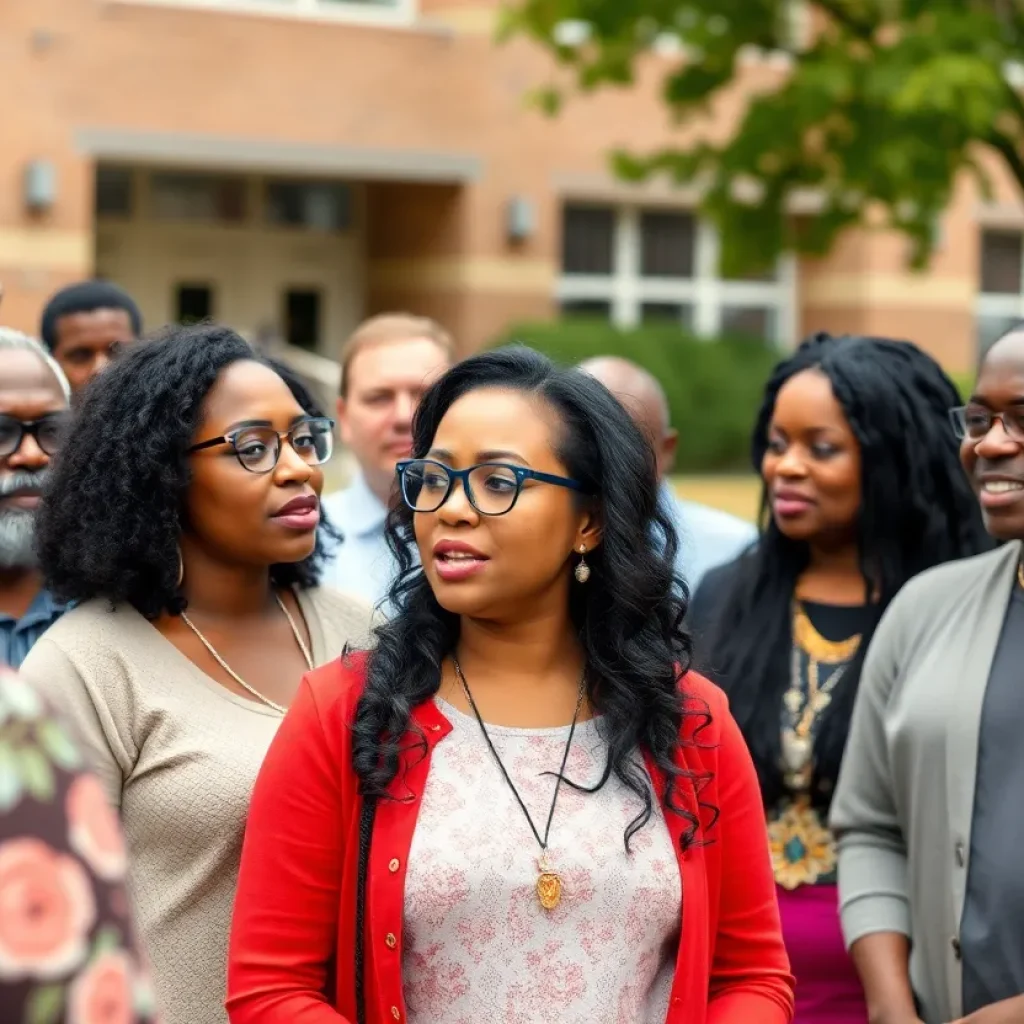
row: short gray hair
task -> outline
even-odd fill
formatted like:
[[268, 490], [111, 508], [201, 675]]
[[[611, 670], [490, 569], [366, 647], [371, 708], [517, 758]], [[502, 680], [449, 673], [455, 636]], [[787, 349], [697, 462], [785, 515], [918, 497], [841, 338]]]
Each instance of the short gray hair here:
[[26, 334], [8, 327], [0, 326], [0, 350], [18, 350], [29, 351], [38, 357], [53, 373], [67, 401], [70, 402], [71, 394], [71, 389], [65, 373], [56, 361], [38, 340]]

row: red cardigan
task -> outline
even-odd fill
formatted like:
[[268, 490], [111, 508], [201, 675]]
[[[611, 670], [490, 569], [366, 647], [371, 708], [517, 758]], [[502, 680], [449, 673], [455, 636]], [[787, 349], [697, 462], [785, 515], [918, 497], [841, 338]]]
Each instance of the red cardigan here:
[[[364, 680], [364, 655], [345, 662], [336, 661], [307, 676], [269, 751], [255, 787], [243, 849], [230, 946], [227, 1007], [232, 1024], [336, 1024], [354, 1020], [354, 941], [359, 807], [357, 779], [351, 767], [350, 725]], [[685, 693], [710, 707], [712, 719], [696, 742], [680, 745], [680, 763], [697, 773], [712, 772], [712, 781], [701, 791], [701, 801], [719, 809], [720, 818], [706, 829], [707, 844], [679, 848], [686, 820], [670, 810], [664, 816], [677, 852], [685, 906], [667, 1024], [790, 1024], [793, 1014], [793, 981], [782, 939], [759, 788], [749, 755], [722, 693], [701, 676], [690, 672], [682, 682]], [[431, 761], [410, 757], [396, 787], [406, 799], [378, 802], [367, 876], [366, 1005], [368, 1024], [391, 1024], [405, 1020], [401, 966], [405, 866]], [[416, 707], [412, 716], [425, 733], [430, 750], [450, 733], [451, 726], [432, 701]], [[694, 786], [683, 783], [682, 798], [695, 810]], [[665, 781], [648, 759], [648, 768], [660, 795]], [[684, 719], [684, 742], [693, 738], [694, 721]]]

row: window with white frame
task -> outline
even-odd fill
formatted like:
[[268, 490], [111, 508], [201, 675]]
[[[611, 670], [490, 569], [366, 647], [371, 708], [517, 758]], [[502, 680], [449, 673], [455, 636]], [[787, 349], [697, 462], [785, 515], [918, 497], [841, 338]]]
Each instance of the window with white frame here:
[[123, 0], [127, 2], [165, 4], [255, 13], [292, 14], [299, 16], [334, 19], [359, 23], [404, 25], [413, 22], [418, 0]]
[[795, 298], [793, 260], [784, 257], [770, 274], [744, 279], [725, 279], [719, 272], [719, 244], [714, 228], [698, 219], [691, 211], [664, 207], [618, 207], [572, 202], [563, 208], [562, 263], [557, 296], [563, 314], [605, 317], [622, 328], [644, 323], [671, 322], [706, 337], [740, 333], [783, 345], [792, 341], [795, 333]]
[[1024, 232], [1019, 230], [985, 229], [981, 236], [980, 284], [976, 304], [976, 330], [979, 353], [984, 353], [990, 345], [1011, 327], [1024, 319]]

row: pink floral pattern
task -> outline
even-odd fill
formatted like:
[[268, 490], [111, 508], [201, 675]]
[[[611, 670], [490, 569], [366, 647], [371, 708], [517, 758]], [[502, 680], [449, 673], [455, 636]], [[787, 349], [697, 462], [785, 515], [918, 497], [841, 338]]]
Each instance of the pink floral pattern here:
[[66, 804], [69, 827], [69, 843], [96, 874], [106, 881], [114, 882], [124, 880], [127, 867], [126, 848], [118, 820], [98, 780], [92, 775], [80, 775], [69, 787]]
[[27, 976], [48, 979], [58, 977], [80, 966], [88, 951], [87, 938], [96, 918], [96, 905], [90, 881], [83, 867], [72, 857], [60, 854], [46, 843], [36, 838], [20, 837], [0, 842], [0, 979], [16, 979]]
[[[550, 913], [540, 907], [535, 890], [539, 846], [489, 751], [475, 720], [443, 704], [454, 732], [435, 748], [409, 858], [405, 894], [403, 970], [409, 1024], [643, 1024], [665, 1020], [678, 945], [682, 907], [678, 863], [660, 810], [633, 839], [629, 856], [623, 845], [624, 828], [642, 810], [639, 799], [613, 778], [593, 795], [562, 786], [551, 831], [549, 861], [563, 878], [563, 901]], [[542, 834], [556, 779], [567, 736], [567, 730], [523, 730], [488, 727], [491, 738]], [[577, 726], [566, 774], [577, 785], [592, 786], [602, 775], [606, 753], [596, 721]]]
[[3, 1024], [151, 1024], [155, 1020], [147, 974], [135, 946], [124, 887], [125, 855], [119, 824], [96, 778], [82, 770], [82, 758], [68, 730], [25, 682], [8, 670], [0, 669], [0, 1014]]

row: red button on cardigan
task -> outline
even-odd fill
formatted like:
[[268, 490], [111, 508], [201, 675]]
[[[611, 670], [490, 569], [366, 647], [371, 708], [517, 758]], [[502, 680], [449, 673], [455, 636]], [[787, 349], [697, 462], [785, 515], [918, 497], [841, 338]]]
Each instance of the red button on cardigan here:
[[[350, 725], [364, 678], [364, 657], [360, 656], [328, 665], [307, 676], [268, 753], [254, 791], [246, 833], [231, 937], [227, 1003], [231, 1024], [334, 1024], [355, 1021], [353, 970], [359, 811], [358, 781], [351, 767]], [[760, 793], [750, 757], [721, 692], [697, 673], [688, 673], [681, 686], [696, 708], [710, 710], [711, 721], [694, 742], [695, 718], [685, 718], [679, 753], [679, 765], [700, 776], [710, 772], [711, 780], [701, 791], [701, 803], [719, 810], [717, 821], [698, 809], [692, 783], [682, 780], [680, 797], [701, 816], [703, 844], [679, 847], [688, 821], [669, 809], [664, 816], [679, 859], [683, 896], [682, 932], [666, 1024], [790, 1024], [793, 1014], [793, 983], [782, 939]], [[392, 788], [397, 799], [379, 801], [367, 875], [365, 978], [367, 1024], [386, 1024], [406, 1017], [400, 976], [405, 869], [430, 763], [428, 756], [410, 756]], [[431, 751], [452, 729], [434, 703], [429, 701], [413, 711]], [[664, 778], [649, 759], [647, 766], [659, 795], [664, 793]]]

